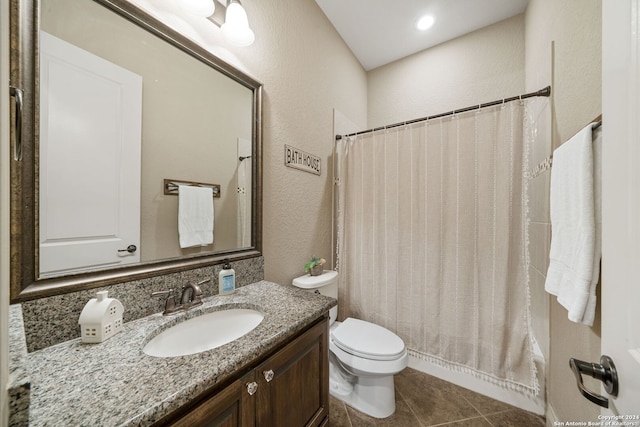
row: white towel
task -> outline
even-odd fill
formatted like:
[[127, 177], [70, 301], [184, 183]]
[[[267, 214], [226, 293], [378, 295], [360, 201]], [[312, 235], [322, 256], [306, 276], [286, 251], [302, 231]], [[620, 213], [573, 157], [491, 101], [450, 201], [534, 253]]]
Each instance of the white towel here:
[[181, 248], [196, 246], [205, 246], [213, 243], [214, 216], [213, 197], [212, 188], [198, 187], [194, 186], [180, 185], [178, 196], [179, 201], [178, 214], [178, 228]]
[[592, 125], [588, 125], [568, 141], [554, 151], [551, 178], [550, 208], [552, 235], [550, 251], [550, 261], [544, 290], [556, 296], [559, 303], [568, 310], [569, 320], [591, 326], [594, 320], [596, 300], [596, 287], [599, 277], [599, 265], [601, 254], [601, 191], [600, 168], [601, 130], [596, 131], [597, 136], [594, 142], [592, 131]]

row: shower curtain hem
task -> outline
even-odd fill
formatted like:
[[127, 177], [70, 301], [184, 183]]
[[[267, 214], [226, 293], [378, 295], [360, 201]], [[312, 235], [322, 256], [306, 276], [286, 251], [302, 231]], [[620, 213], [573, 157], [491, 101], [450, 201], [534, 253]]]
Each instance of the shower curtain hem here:
[[534, 385], [529, 385], [511, 380], [498, 377], [492, 374], [487, 373], [462, 364], [445, 360], [439, 357], [427, 354], [411, 349], [407, 349], [409, 355], [416, 358], [453, 371], [471, 374], [475, 377], [485, 381], [489, 383], [533, 397], [537, 397], [540, 391], [537, 379], [534, 379]]

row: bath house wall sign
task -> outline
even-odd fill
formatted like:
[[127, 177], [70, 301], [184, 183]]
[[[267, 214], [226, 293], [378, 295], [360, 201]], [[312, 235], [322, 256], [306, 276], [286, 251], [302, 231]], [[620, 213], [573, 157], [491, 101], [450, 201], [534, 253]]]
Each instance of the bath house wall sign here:
[[321, 176], [321, 158], [291, 146], [285, 144], [284, 149], [284, 158], [285, 166], [294, 168]]

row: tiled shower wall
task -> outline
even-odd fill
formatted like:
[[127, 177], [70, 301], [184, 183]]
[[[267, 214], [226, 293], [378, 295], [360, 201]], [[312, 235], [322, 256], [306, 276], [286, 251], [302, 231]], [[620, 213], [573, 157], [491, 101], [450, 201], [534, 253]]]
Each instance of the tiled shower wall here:
[[[80, 333], [78, 322], [79, 316], [86, 303], [95, 296], [97, 291], [107, 290], [110, 297], [118, 299], [124, 305], [124, 323], [133, 320], [163, 311], [166, 297], [159, 298], [151, 297], [151, 292], [174, 289], [175, 297], [179, 298], [182, 285], [196, 283], [208, 278], [210, 282], [201, 286], [204, 298], [218, 293], [218, 275], [223, 265], [216, 265], [140, 280], [120, 283], [114, 285], [33, 300], [22, 303], [22, 310], [28, 351], [32, 352], [55, 344], [79, 337]], [[264, 263], [263, 256], [234, 262], [231, 265], [236, 274], [236, 288], [262, 280], [264, 276]]]
[[537, 98], [528, 105], [528, 122], [533, 126], [528, 130], [529, 144], [529, 164], [531, 168], [531, 176], [528, 181], [529, 201], [529, 215], [530, 219], [529, 234], [530, 265], [529, 269], [532, 325], [535, 337], [547, 361], [549, 357], [549, 298], [544, 288], [549, 260], [549, 255], [551, 232], [549, 205], [550, 176], [551, 172], [549, 159], [552, 153], [551, 120], [551, 109], [549, 99], [545, 98]]

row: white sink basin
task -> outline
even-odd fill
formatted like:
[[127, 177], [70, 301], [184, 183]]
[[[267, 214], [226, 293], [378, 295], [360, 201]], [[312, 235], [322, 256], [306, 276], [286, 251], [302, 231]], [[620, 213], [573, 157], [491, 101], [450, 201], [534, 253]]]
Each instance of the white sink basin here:
[[143, 352], [150, 356], [161, 357], [173, 357], [193, 354], [219, 347], [243, 336], [259, 325], [265, 316], [258, 311], [250, 309], [228, 309], [204, 314], [177, 324], [159, 334], [144, 346]]

